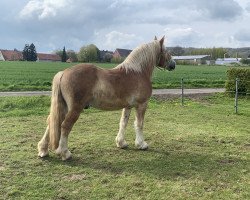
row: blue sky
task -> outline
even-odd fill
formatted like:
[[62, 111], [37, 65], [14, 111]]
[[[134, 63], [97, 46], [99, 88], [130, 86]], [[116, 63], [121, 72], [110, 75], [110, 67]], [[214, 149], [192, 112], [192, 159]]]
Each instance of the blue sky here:
[[132, 49], [142, 43], [150, 42], [156, 36], [160, 37], [164, 35], [166, 36], [165, 46], [201, 47], [250, 47], [250, 0], [244, 0], [153, 0], [87, 0], [2, 0], [0, 3], [0, 49], [12, 49], [16, 48], [22, 50], [25, 44], [34, 43], [38, 52], [51, 52], [64, 47], [77, 51], [83, 46], [93, 43], [101, 50], [115, 50], [115, 48], [127, 48]]

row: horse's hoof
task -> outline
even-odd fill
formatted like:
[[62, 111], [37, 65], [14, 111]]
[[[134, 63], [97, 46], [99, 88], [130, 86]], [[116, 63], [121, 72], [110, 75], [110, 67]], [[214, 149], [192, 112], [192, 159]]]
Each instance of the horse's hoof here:
[[45, 152], [40, 152], [38, 153], [38, 157], [43, 158], [49, 155], [49, 152], [47, 151]]
[[127, 143], [121, 146], [119, 145], [120, 146], [117, 145], [118, 148], [124, 149], [128, 148], [128, 144]]
[[62, 149], [58, 147], [55, 151], [55, 152], [59, 157], [60, 155], [63, 161], [70, 160], [72, 158], [72, 154], [71, 153], [68, 149], [62, 150]]
[[118, 148], [124, 149], [128, 147], [128, 145], [126, 141], [124, 139], [123, 141], [119, 141], [121, 142], [116, 141], [116, 144]]
[[140, 150], [147, 150], [149, 146], [148, 145], [146, 142], [142, 142], [141, 144], [136, 143], [136, 147]]
[[42, 157], [41, 158], [48, 156], [49, 153], [47, 145], [42, 145], [44, 144], [40, 141], [38, 144], [37, 149], [38, 147], [38, 157]]
[[71, 160], [72, 159], [72, 155], [70, 151], [66, 151], [68, 152], [64, 154], [66, 155], [62, 155], [62, 160], [64, 161]]

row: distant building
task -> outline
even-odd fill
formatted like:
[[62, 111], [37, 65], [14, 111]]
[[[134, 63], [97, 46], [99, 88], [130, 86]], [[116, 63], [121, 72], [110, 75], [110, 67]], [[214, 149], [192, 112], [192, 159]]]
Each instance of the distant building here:
[[[0, 61], [18, 61], [23, 60], [23, 56], [22, 52], [15, 49], [16, 50], [0, 50]], [[59, 56], [55, 54], [49, 54], [41, 53], [37, 53], [37, 61], [45, 61], [60, 62], [61, 60], [60, 56]]]
[[239, 65], [241, 58], [218, 58], [215, 62], [216, 65], [226, 65], [234, 63], [238, 63]]
[[114, 53], [113, 54], [113, 58], [126, 58], [132, 51], [133, 50], [123, 49], [116, 49]]
[[16, 50], [0, 50], [0, 60], [3, 61], [18, 61], [23, 60], [23, 57], [22, 52], [15, 49]]
[[41, 53], [37, 53], [37, 62], [61, 62], [61, 57], [59, 55], [55, 54], [49, 54]]
[[0, 52], [0, 61], [5, 61], [5, 60], [1, 51]]
[[199, 64], [197, 65], [204, 64], [208, 64], [211, 59], [210, 55], [189, 55], [185, 56], [172, 56], [172, 59], [176, 61], [176, 62], [182, 64], [180, 63], [191, 64]]

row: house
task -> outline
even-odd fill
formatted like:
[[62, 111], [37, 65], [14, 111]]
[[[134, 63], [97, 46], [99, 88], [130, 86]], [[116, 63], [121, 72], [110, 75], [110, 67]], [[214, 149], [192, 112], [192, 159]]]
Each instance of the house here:
[[132, 51], [133, 50], [123, 49], [116, 49], [114, 53], [113, 54], [113, 58], [126, 58]]
[[37, 53], [37, 62], [61, 62], [61, 57], [59, 55], [55, 54], [38, 53]]
[[[0, 61], [18, 61], [23, 60], [23, 56], [22, 52], [15, 49], [16, 50], [0, 50]], [[37, 61], [52, 61], [57, 62], [61, 61], [61, 57], [55, 54], [49, 54], [41, 53], [37, 53]]]
[[1, 51], [0, 52], [0, 61], [5, 61], [5, 60]]
[[230, 64], [235, 63], [239, 64], [241, 59], [242, 58], [218, 58], [215, 62], [216, 65], [226, 65]]
[[0, 60], [5, 61], [18, 61], [23, 60], [23, 57], [22, 52], [15, 49], [13, 50], [0, 50]]
[[196, 64], [200, 65], [201, 64], [208, 64], [208, 60], [209, 61], [211, 60], [210, 55], [189, 55], [185, 56], [172, 56], [172, 59], [176, 61], [178, 64], [178, 61], [181, 65], [181, 63]]

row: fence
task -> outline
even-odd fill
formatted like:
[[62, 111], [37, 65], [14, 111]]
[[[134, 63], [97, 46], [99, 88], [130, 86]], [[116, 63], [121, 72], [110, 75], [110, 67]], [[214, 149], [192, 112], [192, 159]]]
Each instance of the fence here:
[[[250, 95], [249, 91], [242, 93], [244, 92], [239, 92], [239, 85], [240, 79], [237, 78], [234, 80], [231, 81], [235, 81], [235, 90], [233, 91], [225, 91], [225, 93], [232, 94], [234, 94], [234, 110], [236, 114], [238, 114], [239, 104], [238, 105], [239, 95], [243, 94], [247, 96]], [[185, 94], [184, 89], [185, 91], [184, 86], [184, 78], [181, 78], [181, 105], [184, 106], [184, 100]], [[248, 81], [246, 82], [250, 83], [250, 81]]]

